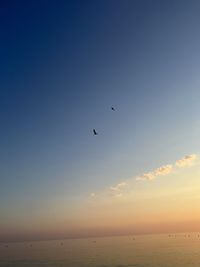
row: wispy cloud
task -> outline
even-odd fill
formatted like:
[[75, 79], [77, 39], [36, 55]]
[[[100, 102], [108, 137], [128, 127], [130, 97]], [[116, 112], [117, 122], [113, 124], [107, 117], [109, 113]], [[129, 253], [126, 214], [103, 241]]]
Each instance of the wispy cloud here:
[[180, 168], [182, 167], [191, 166], [197, 159], [197, 155], [195, 154], [190, 154], [192, 155], [187, 155], [181, 159], [177, 160], [175, 164], [176, 166]]
[[128, 185], [126, 182], [122, 182], [120, 183], [119, 183], [115, 186], [111, 186], [110, 189], [111, 194], [118, 197], [122, 196], [123, 189]]
[[176, 161], [175, 164], [165, 165], [158, 168], [150, 172], [148, 172], [136, 177], [136, 179], [137, 181], [142, 180], [148, 180], [150, 181], [154, 179], [158, 176], [162, 176], [167, 175], [171, 173], [172, 173], [173, 169], [176, 167], [180, 168], [188, 166], [189, 167], [191, 166], [197, 161], [198, 157], [196, 154], [190, 154], [192, 155], [187, 155], [183, 157], [183, 158]]
[[[173, 164], [170, 164], [164, 165], [153, 170], [142, 174], [133, 178], [122, 181], [114, 186], [109, 187], [106, 191], [106, 193], [110, 196], [116, 197], [120, 197], [124, 195], [122, 194], [132, 187], [133, 181], [133, 180], [140, 181], [151, 181], [160, 176], [165, 176], [170, 174], [175, 170], [184, 167], [189, 166], [187, 167], [193, 166], [196, 161], [198, 160], [198, 156], [195, 154], [190, 154], [192, 155], [187, 155], [182, 158], [178, 160]], [[90, 195], [93, 199], [96, 195], [96, 193], [91, 193]]]
[[162, 166], [150, 172], [148, 172], [136, 177], [136, 180], [152, 180], [156, 178], [157, 176], [161, 176], [166, 175], [172, 172], [173, 168], [173, 166], [171, 165], [164, 165], [166, 166]]
[[154, 172], [156, 176], [162, 175], [166, 175], [170, 173], [171, 173], [173, 166], [171, 165], [164, 165], [166, 166], [162, 166], [156, 169]]

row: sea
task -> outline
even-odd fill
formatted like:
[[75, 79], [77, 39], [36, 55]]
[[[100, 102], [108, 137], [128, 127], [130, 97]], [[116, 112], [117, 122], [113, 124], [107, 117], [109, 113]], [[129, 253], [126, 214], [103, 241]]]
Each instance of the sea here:
[[0, 267], [200, 267], [200, 234], [196, 233], [180, 233], [178, 234], [141, 235], [122, 236], [93, 238], [57, 240], [50, 241], [46, 241], [11, 243], [0, 243]]

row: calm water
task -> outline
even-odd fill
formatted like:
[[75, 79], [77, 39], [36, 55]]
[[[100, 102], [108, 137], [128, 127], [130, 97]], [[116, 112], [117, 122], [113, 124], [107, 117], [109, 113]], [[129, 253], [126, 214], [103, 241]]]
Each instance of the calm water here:
[[178, 234], [169, 236], [165, 235], [128, 236], [118, 237], [97, 238], [68, 240], [45, 241], [39, 242], [28, 242], [18, 243], [0, 244], [0, 267], [74, 267], [88, 267], [92, 266], [97, 267], [200, 267], [200, 238], [196, 232], [192, 234]]

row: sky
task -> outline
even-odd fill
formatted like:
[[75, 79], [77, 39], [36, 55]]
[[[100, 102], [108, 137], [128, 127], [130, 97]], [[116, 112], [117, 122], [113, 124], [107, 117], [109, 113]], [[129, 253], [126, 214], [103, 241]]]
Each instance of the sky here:
[[[46, 239], [68, 237], [82, 237], [96, 235], [182, 231], [199, 231], [200, 214], [198, 209], [200, 202], [199, 194], [200, 184], [199, 176], [200, 128], [199, 115], [200, 83], [199, 79], [200, 63], [200, 2], [193, 0], [163, 0], [126, 0], [68, 1], [0, 1], [0, 122], [1, 126], [0, 137], [0, 240]], [[93, 135], [93, 128], [97, 131], [99, 135]], [[116, 111], [111, 110], [112, 105]]]

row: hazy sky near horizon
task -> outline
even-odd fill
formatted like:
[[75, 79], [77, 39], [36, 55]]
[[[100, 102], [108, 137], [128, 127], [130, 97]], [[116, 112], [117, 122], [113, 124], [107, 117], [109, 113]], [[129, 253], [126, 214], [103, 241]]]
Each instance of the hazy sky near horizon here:
[[[1, 35], [0, 50], [0, 104], [1, 108], [0, 155], [0, 237], [21, 237], [26, 235], [47, 236], [67, 234], [80, 235], [93, 231], [108, 232], [134, 228], [139, 232], [156, 229], [156, 223], [163, 222], [163, 232], [167, 223], [173, 231], [173, 225], [186, 224], [185, 229], [195, 229], [200, 219], [198, 208], [200, 201], [198, 194], [200, 187], [199, 175], [200, 127], [200, 82], [199, 78], [200, 64], [200, 2], [194, 0], [186, 1], [130, 0], [68, 1], [45, 1], [12, 1], [0, 3], [0, 31]], [[92, 132], [93, 127], [97, 130], [99, 136], [94, 136]], [[116, 108], [115, 112], [111, 110], [111, 106]]]

